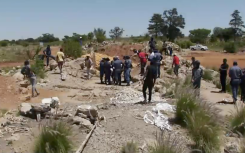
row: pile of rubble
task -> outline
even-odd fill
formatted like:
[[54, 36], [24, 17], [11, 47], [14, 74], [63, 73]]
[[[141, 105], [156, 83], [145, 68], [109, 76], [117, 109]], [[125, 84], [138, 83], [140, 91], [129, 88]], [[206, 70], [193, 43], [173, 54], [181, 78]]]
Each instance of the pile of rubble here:
[[15, 66], [17, 67], [13, 67], [13, 68], [8, 70], [0, 69], [0, 75], [5, 76], [12, 76], [16, 73], [21, 71], [21, 66]]

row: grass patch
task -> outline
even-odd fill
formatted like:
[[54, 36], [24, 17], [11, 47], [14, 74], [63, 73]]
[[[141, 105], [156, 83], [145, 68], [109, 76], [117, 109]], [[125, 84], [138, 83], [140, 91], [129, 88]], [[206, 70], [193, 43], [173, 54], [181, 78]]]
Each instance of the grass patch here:
[[2, 67], [1, 69], [6, 73], [7, 73], [14, 68], [12, 67]]
[[120, 152], [121, 153], [139, 153], [138, 147], [136, 143], [132, 142], [128, 142], [127, 144], [123, 146]]
[[173, 69], [168, 69], [166, 72], [167, 74], [172, 75], [173, 73]]
[[0, 109], [0, 117], [3, 117], [4, 115], [8, 110], [6, 109]]
[[245, 107], [243, 106], [241, 107], [237, 107], [237, 109], [236, 113], [232, 115], [230, 125], [231, 123], [231, 127], [234, 132], [238, 132], [244, 135], [245, 135]]
[[72, 145], [71, 140], [67, 137], [71, 136], [72, 132], [70, 126], [69, 126], [63, 122], [55, 122], [53, 123], [49, 123], [49, 125], [45, 126], [42, 127], [42, 130], [36, 142], [35, 143], [34, 149], [34, 153], [66, 153], [70, 152], [72, 148]]
[[207, 81], [211, 81], [213, 79], [212, 74], [213, 73], [209, 70], [204, 70], [203, 79]]

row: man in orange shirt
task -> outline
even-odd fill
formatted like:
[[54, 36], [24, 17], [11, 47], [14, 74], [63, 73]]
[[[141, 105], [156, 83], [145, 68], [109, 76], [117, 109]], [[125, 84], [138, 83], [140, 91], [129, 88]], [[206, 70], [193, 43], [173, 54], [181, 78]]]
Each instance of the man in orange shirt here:
[[174, 68], [174, 72], [177, 77], [178, 77], [178, 71], [180, 67], [179, 64], [179, 57], [175, 56], [177, 55], [175, 53], [173, 59], [172, 67], [175, 66]]
[[138, 55], [140, 59], [141, 69], [140, 74], [143, 75], [144, 75], [144, 72], [147, 61], [147, 54], [146, 53], [141, 51], [142, 50], [139, 50], [139, 54]]

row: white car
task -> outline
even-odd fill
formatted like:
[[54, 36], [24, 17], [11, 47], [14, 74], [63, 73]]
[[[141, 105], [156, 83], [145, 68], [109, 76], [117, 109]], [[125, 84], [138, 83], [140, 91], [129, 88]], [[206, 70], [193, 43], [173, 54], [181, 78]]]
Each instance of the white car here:
[[190, 46], [190, 48], [192, 51], [196, 50], [200, 50], [204, 51], [208, 50], [208, 47], [207, 46], [203, 46], [203, 45], [198, 44], [194, 46]]

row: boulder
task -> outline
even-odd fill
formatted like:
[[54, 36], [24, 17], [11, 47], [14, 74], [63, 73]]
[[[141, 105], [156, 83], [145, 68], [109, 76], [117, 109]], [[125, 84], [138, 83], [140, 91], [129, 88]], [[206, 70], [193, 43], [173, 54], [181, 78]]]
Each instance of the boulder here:
[[81, 113], [89, 117], [95, 118], [98, 117], [98, 111], [96, 107], [88, 105], [81, 105], [77, 107], [76, 115], [77, 114]]
[[81, 125], [81, 127], [86, 127], [84, 128], [92, 129], [93, 126], [90, 121], [85, 119], [78, 116], [74, 116], [76, 117], [73, 117], [72, 122], [72, 124]]
[[20, 93], [23, 94], [28, 94], [28, 88], [26, 88], [20, 87], [19, 90]]
[[160, 92], [164, 95], [167, 93], [167, 88], [165, 87], [162, 88], [164, 89]]
[[21, 115], [25, 115], [29, 114], [32, 108], [31, 104], [27, 103], [21, 103], [19, 107], [19, 110]]
[[31, 99], [31, 95], [27, 95], [20, 97], [20, 101], [24, 101], [22, 102], [29, 101]]
[[226, 142], [225, 150], [229, 151], [231, 153], [240, 153], [240, 148], [238, 143], [232, 142], [228, 142], [227, 144]]
[[20, 139], [20, 135], [15, 133], [16, 134], [11, 134], [13, 135], [8, 138], [4, 140], [8, 141], [18, 141]]
[[27, 80], [24, 80], [19, 83], [20, 87], [22, 87], [27, 88], [30, 84], [31, 83]]
[[13, 77], [16, 81], [23, 81], [24, 80], [24, 76], [25, 75], [21, 74], [21, 72], [18, 72], [14, 74]]
[[51, 60], [49, 64], [50, 68], [50, 70], [54, 70], [58, 65], [58, 64], [55, 60]]
[[160, 91], [162, 87], [161, 85], [155, 85], [154, 88], [155, 92], [160, 92]]

